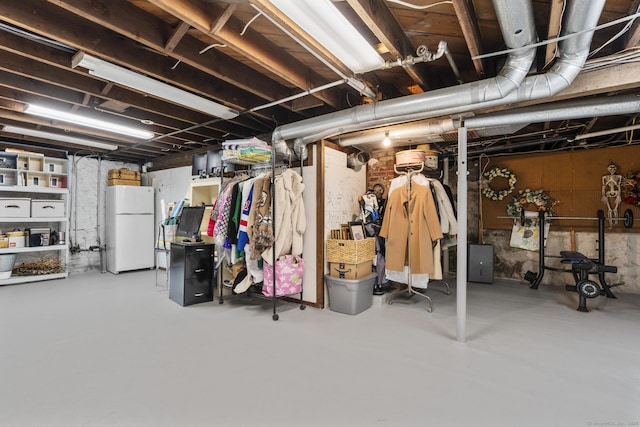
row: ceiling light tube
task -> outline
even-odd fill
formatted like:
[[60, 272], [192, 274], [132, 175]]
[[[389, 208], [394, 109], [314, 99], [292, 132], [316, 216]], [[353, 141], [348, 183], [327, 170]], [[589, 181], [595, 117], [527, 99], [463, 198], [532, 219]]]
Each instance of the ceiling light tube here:
[[1, 130], [5, 132], [53, 140], [79, 145], [113, 151], [118, 149], [118, 146], [110, 144], [64, 135], [41, 131], [33, 129], [23, 128], [15, 126], [5, 125]]
[[78, 114], [65, 112], [56, 109], [30, 104], [25, 107], [25, 113], [26, 113], [50, 119], [110, 132], [141, 139], [150, 139], [155, 136], [152, 132], [112, 123], [105, 121], [84, 116]]
[[356, 73], [362, 73], [383, 67], [385, 62], [376, 51], [337, 8], [333, 4], [330, 0], [271, 0], [271, 3], [275, 6], [312, 37], [322, 45], [352, 71]]
[[239, 115], [238, 111], [162, 82], [100, 59], [79, 51], [74, 56], [72, 60], [72, 69], [79, 66], [88, 69], [90, 74], [135, 90], [152, 95], [170, 102], [179, 104], [202, 112], [211, 115], [225, 119], [233, 119]]

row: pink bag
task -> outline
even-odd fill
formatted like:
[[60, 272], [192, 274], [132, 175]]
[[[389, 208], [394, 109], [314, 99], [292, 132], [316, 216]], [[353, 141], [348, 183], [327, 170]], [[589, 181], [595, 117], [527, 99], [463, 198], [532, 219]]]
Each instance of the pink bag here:
[[[287, 255], [276, 260], [276, 296], [280, 297], [300, 293], [302, 290], [302, 284], [304, 268], [304, 261], [301, 256]], [[268, 262], [264, 261], [263, 265], [264, 281], [262, 292], [265, 296], [273, 296], [273, 268]]]

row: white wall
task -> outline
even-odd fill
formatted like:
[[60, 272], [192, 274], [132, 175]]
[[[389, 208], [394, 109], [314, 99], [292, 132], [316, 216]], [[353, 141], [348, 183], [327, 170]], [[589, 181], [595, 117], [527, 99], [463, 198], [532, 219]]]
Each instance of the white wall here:
[[68, 185], [70, 193], [69, 201], [70, 223], [70, 231], [67, 239], [72, 250], [69, 259], [67, 267], [69, 274], [94, 270], [102, 270], [100, 249], [105, 243], [105, 222], [106, 190], [109, 170], [124, 168], [139, 171], [139, 167], [137, 164], [100, 160], [91, 156], [71, 156], [69, 163], [69, 181]]
[[191, 184], [191, 166], [183, 167], [150, 172], [146, 174], [144, 178], [146, 185], [153, 186], [155, 190], [156, 216], [156, 223], [158, 224], [162, 221], [161, 208], [161, 199], [167, 203], [172, 202], [176, 202], [184, 198], [188, 192]]

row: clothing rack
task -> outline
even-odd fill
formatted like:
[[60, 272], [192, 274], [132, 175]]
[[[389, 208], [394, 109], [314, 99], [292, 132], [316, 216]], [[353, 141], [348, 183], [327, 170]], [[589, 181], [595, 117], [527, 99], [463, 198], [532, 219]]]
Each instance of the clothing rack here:
[[[273, 296], [266, 296], [259, 294], [254, 294], [262, 298], [271, 300], [273, 304], [273, 308], [272, 319], [275, 321], [279, 320], [279, 316], [277, 312], [277, 300], [284, 297], [277, 297], [276, 292], [277, 281], [276, 272], [276, 263], [278, 254], [276, 254], [275, 245], [276, 227], [275, 223], [276, 213], [276, 195], [275, 184], [276, 172], [280, 173], [291, 166], [291, 162], [289, 158], [289, 164], [281, 163], [277, 164], [276, 153], [275, 149], [272, 145], [272, 154], [270, 162], [257, 163], [256, 165], [250, 165], [248, 170], [235, 171], [236, 173], [245, 174], [249, 177], [267, 171], [271, 172], [270, 182], [271, 192], [271, 202], [272, 230], [274, 238], [274, 242], [272, 246], [272, 260], [271, 264], [273, 269]], [[224, 281], [220, 269], [222, 266], [223, 259], [219, 258], [217, 262], [218, 278], [218, 300], [219, 304], [224, 304], [224, 299], [223, 293]], [[303, 303], [303, 293], [301, 289], [300, 296], [300, 309], [303, 310], [307, 307]], [[220, 173], [220, 188], [223, 189], [224, 174]], [[303, 158], [300, 161], [300, 176], [302, 176], [303, 166]], [[225, 160], [223, 160], [221, 170], [223, 172]], [[233, 161], [226, 160], [226, 162], [233, 163]], [[247, 291], [251, 294], [251, 290]]]
[[[407, 299], [417, 295], [427, 300], [428, 305], [427, 309], [428, 313], [433, 311], [433, 305], [431, 297], [425, 293], [416, 290], [412, 284], [412, 269], [411, 264], [412, 260], [411, 251], [411, 245], [408, 240], [407, 248], [408, 270], [408, 278], [406, 287], [402, 286], [388, 295], [387, 300], [388, 304], [392, 304], [394, 299], [398, 296], [403, 295], [408, 295]], [[424, 162], [413, 164], [402, 166], [403, 170], [398, 170], [397, 165], [394, 165], [394, 170], [397, 175], [405, 175], [407, 179], [406, 187], [407, 195], [407, 210], [408, 218], [410, 215], [412, 178], [414, 175], [421, 174], [424, 169]], [[448, 283], [441, 280], [430, 281], [429, 283], [435, 282], [445, 284], [444, 294], [450, 295], [450, 291]], [[409, 218], [407, 222], [408, 231], [407, 235], [410, 240], [411, 233], [411, 222]]]

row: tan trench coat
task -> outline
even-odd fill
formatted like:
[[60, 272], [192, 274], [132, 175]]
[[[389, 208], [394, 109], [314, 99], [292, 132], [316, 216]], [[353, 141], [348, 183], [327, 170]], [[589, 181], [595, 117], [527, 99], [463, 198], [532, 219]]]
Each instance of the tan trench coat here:
[[[409, 216], [405, 208], [408, 198], [406, 185], [392, 191], [388, 198], [381, 230], [379, 235], [387, 239], [386, 252], [386, 269], [393, 271], [402, 271], [407, 262], [407, 246], [409, 241], [411, 252], [411, 274], [432, 274], [434, 270], [433, 259], [433, 247], [438, 240], [443, 238], [434, 201], [430, 188], [416, 183], [412, 183], [411, 192], [411, 201], [409, 205]], [[408, 239], [408, 220], [411, 220], [411, 235]]]

